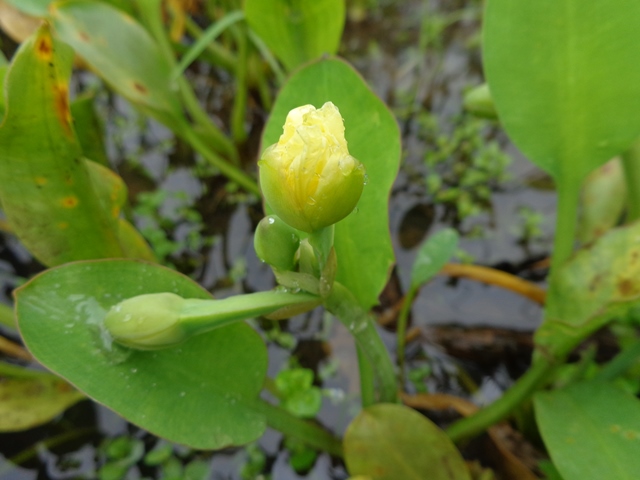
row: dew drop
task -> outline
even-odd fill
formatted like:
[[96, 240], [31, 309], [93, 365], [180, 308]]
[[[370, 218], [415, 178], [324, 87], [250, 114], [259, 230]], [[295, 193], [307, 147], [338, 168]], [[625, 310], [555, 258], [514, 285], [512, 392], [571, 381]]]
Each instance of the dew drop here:
[[180, 392], [180, 397], [185, 397], [186, 393], [187, 392], [182, 391], [184, 392]]
[[316, 200], [312, 197], [308, 197], [307, 202], [308, 205], [314, 205], [316, 204]]
[[273, 217], [269, 217], [268, 219], [268, 223], [270, 224], [274, 224], [275, 223], [275, 219]]
[[367, 174], [365, 174], [363, 182], [363, 185], [367, 185], [369, 182], [369, 178]]

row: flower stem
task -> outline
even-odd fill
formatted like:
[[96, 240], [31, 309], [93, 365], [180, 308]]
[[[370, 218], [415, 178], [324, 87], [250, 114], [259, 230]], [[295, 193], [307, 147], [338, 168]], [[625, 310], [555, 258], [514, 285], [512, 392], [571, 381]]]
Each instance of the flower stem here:
[[554, 370], [557, 363], [546, 358], [541, 358], [510, 388], [505, 392], [503, 396], [490, 405], [480, 410], [475, 414], [457, 421], [445, 431], [454, 442], [459, 442], [478, 435], [494, 424], [504, 419], [519, 405], [530, 397], [536, 389], [546, 381]]
[[301, 419], [281, 408], [273, 405], [263, 400], [259, 399], [251, 406], [256, 410], [264, 415], [269, 426], [281, 432], [286, 436], [298, 439], [304, 442], [310, 446], [319, 450], [328, 452], [332, 455], [343, 458], [342, 441], [315, 423]]
[[319, 297], [305, 293], [293, 293], [273, 291], [239, 295], [220, 300], [213, 300], [193, 299], [185, 300], [185, 305], [180, 311], [180, 325], [190, 334], [195, 334], [223, 326], [238, 321], [262, 315], [267, 315], [283, 308], [306, 304], [315, 305], [319, 302]]
[[[371, 316], [362, 308], [349, 290], [336, 281], [330, 294], [325, 300], [325, 307], [343, 323], [355, 338], [356, 343], [368, 360], [375, 377], [377, 390], [374, 401], [393, 403], [398, 402], [398, 394], [394, 367], [389, 356], [388, 352], [377, 331]], [[360, 375], [365, 376], [369, 373], [365, 371]], [[362, 395], [368, 395], [365, 391]]]
[[396, 335], [397, 333], [397, 360], [399, 368], [400, 384], [404, 386], [405, 374], [404, 370], [405, 366], [405, 345], [406, 331], [408, 320], [408, 316], [415, 297], [418, 291], [418, 287], [411, 286], [404, 298], [403, 304], [398, 317], [397, 330]]

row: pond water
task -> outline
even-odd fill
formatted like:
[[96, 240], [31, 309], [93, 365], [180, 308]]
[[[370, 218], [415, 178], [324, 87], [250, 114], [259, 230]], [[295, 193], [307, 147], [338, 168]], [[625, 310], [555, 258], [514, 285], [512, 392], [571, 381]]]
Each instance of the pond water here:
[[[535, 266], [549, 252], [556, 196], [548, 189], [534, 187], [541, 178], [539, 171], [520, 156], [491, 121], [478, 121], [463, 112], [462, 101], [465, 90], [482, 83], [479, 35], [481, 1], [433, 0], [400, 2], [378, 1], [363, 19], [348, 21], [341, 51], [396, 114], [403, 137], [403, 163], [390, 200], [390, 222], [398, 265], [381, 300], [381, 316], [388, 316], [408, 286], [410, 269], [419, 244], [428, 234], [446, 226], [455, 226], [464, 235], [460, 248], [478, 264], [492, 266], [540, 282], [546, 271]], [[208, 176], [202, 165], [194, 169], [192, 153], [175, 141], [165, 128], [141, 119], [123, 100], [102, 94], [100, 99], [107, 122], [109, 155], [114, 166], [128, 182], [135, 220], [159, 249], [167, 252], [167, 261], [202, 284], [218, 297], [271, 288], [274, 283], [270, 270], [256, 259], [251, 235], [262, 214], [260, 205], [240, 193], [226, 193], [221, 178]], [[418, 372], [407, 386], [409, 392], [420, 388], [470, 397], [481, 403], [491, 401], [527, 366], [531, 332], [539, 325], [541, 310], [536, 304], [511, 292], [469, 280], [453, 280], [442, 275], [423, 288], [413, 307], [412, 324], [418, 334], [407, 346], [408, 367]], [[87, 401], [79, 403], [50, 424], [24, 432], [0, 435], [1, 452], [4, 458], [20, 462], [19, 468], [5, 461], [0, 467], [0, 479], [91, 478], [109, 455], [103, 442], [124, 436], [130, 439], [124, 451], [149, 450], [158, 446], [158, 440], [98, 405]], [[358, 410], [357, 362], [350, 338], [342, 325], [318, 311], [280, 324], [277, 331], [270, 328], [270, 377], [282, 369], [293, 355], [301, 366], [313, 369], [326, 394], [319, 420], [338, 434]], [[281, 447], [281, 436], [270, 430], [249, 453], [242, 448], [206, 455], [175, 446], [172, 454], [180, 464], [198, 460], [209, 466], [213, 479], [241, 479], [240, 471], [249, 459], [264, 455], [265, 469], [275, 479], [347, 479], [344, 467], [323, 454], [306, 475], [296, 474], [289, 464], [289, 453]], [[0, 273], [7, 299], [14, 286], [41, 268], [11, 235], [2, 235]], [[192, 71], [194, 82], [210, 109], [225, 119], [233, 85], [226, 74], [200, 66]], [[253, 163], [259, 150], [259, 134], [267, 114], [251, 103], [251, 138], [244, 152], [244, 161]], [[454, 192], [456, 175], [469, 169], [478, 169], [482, 181]], [[160, 470], [135, 460], [126, 478], [156, 478]], [[426, 179], [435, 172], [451, 196], [445, 200], [429, 190]], [[446, 145], [453, 145], [452, 155], [430, 168], [424, 160]], [[394, 315], [382, 332], [391, 352], [395, 352]], [[78, 88], [96, 82], [90, 74], [79, 75]], [[472, 148], [478, 142], [495, 146], [495, 150]], [[476, 159], [489, 158], [489, 167], [478, 167]]]

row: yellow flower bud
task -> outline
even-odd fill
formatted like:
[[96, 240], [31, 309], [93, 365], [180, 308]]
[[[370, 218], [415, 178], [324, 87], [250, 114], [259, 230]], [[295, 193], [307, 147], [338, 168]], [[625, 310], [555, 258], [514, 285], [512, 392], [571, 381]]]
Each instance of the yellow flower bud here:
[[344, 124], [338, 109], [333, 103], [327, 102], [319, 110], [310, 105], [301, 106], [290, 111], [285, 122], [284, 131], [278, 142], [265, 150], [260, 161], [260, 182], [265, 200], [277, 215], [289, 225], [299, 230], [311, 233], [340, 221], [354, 209], [362, 193], [365, 181], [365, 171], [363, 165], [349, 154], [344, 134]]

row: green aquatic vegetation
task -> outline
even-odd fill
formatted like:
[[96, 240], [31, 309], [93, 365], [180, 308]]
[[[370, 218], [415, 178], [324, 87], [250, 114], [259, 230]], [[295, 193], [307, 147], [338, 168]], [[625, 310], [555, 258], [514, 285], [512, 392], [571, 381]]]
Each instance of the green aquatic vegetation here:
[[[472, 478], [455, 444], [478, 434], [533, 399], [537, 424], [557, 471], [566, 480], [600, 478], [614, 468], [621, 478], [634, 478], [638, 401], [616, 388], [638, 389], [632, 380], [640, 350], [636, 336], [618, 328], [621, 353], [602, 367], [587, 354], [575, 366], [565, 363], [570, 352], [600, 329], [611, 324], [635, 325], [640, 292], [636, 168], [640, 87], [639, 49], [640, 6], [628, 0], [590, 3], [568, 0], [521, 3], [493, 0], [485, 8], [483, 56], [488, 85], [468, 94], [468, 110], [496, 119], [520, 150], [554, 179], [560, 203], [543, 323], [536, 332], [532, 366], [503, 397], [443, 431], [424, 416], [399, 404], [398, 386], [404, 386], [404, 335], [411, 302], [422, 285], [438, 273], [458, 248], [456, 231], [443, 229], [428, 238], [418, 252], [397, 330], [397, 369], [370, 312], [387, 283], [395, 260], [389, 230], [388, 201], [402, 155], [397, 120], [349, 63], [335, 56], [345, 19], [345, 2], [329, 0], [310, 5], [284, 1], [260, 2], [230, 2], [210, 16], [211, 25], [200, 31], [187, 21], [194, 45], [175, 47], [166, 31], [159, 0], [136, 0], [129, 9], [123, 2], [33, 1], [11, 4], [49, 20], [21, 45], [8, 67], [1, 66], [4, 120], [0, 127], [0, 201], [12, 231], [48, 269], [15, 291], [15, 310], [22, 339], [34, 358], [84, 392], [54, 395], [53, 410], [39, 411], [36, 425], [86, 394], [149, 432], [196, 449], [218, 449], [254, 443], [269, 426], [283, 432], [294, 470], [307, 471], [320, 450], [344, 459], [351, 475], [375, 478]], [[91, 113], [92, 100], [80, 97], [72, 108], [69, 98], [72, 59], [77, 53], [115, 91], [147, 116], [161, 122], [198, 153], [202, 176], [220, 173], [229, 181], [223, 189], [240, 199], [262, 195], [265, 215], [254, 236], [255, 253], [272, 270], [277, 288], [216, 299], [193, 280], [160, 265], [183, 247], [165, 237], [182, 220], [195, 225], [193, 243], [202, 247], [203, 219], [188, 204], [180, 212], [181, 220], [163, 218], [158, 209], [168, 194], [155, 192], [139, 196], [134, 213], [156, 221], [151, 249], [124, 216], [127, 195], [123, 180], [108, 168], [99, 127]], [[361, 410], [340, 438], [314, 421], [325, 398], [311, 371], [293, 367], [267, 378], [268, 350], [257, 326], [321, 308], [340, 321], [351, 335], [359, 363]], [[507, 180], [509, 160], [497, 140], [498, 124], [463, 115], [445, 129], [411, 99], [411, 115], [417, 115], [425, 146], [425, 184], [434, 201], [448, 206], [461, 221], [490, 208], [491, 192]], [[162, 444], [147, 454], [139, 440], [123, 437], [105, 445], [99, 478], [121, 478], [139, 461], [159, 468], [166, 478], [207, 478], [209, 466], [196, 458], [184, 459]], [[212, 119], [199, 103], [185, 69], [196, 60], [217, 64], [231, 75], [234, 94], [229, 118]], [[257, 168], [240, 154], [249, 135], [245, 128], [250, 88], [262, 89], [257, 96], [271, 112], [264, 127]], [[590, 226], [576, 249], [579, 195], [599, 197], [602, 191], [619, 191], [624, 178], [628, 195], [596, 210], [584, 203], [582, 218]], [[418, 50], [434, 47], [447, 24], [463, 18], [459, 13], [423, 21]], [[623, 156], [613, 186], [585, 179], [610, 158]], [[540, 215], [522, 210], [522, 240], [531, 241], [540, 235]], [[265, 457], [250, 448], [251, 460], [242, 475], [261, 475]], [[409, 371], [412, 382], [424, 382], [428, 369]], [[282, 341], [282, 329], [277, 325], [263, 336]], [[236, 284], [247, 270], [241, 260], [232, 278]], [[47, 374], [44, 387], [66, 385]], [[593, 457], [593, 469], [584, 468], [585, 451]], [[268, 82], [279, 85], [274, 103]]]
[[427, 114], [420, 116], [421, 134], [428, 146], [425, 154], [424, 161], [429, 173], [425, 177], [427, 191], [432, 196], [435, 203], [446, 205], [452, 209], [457, 219], [461, 221], [469, 217], [476, 216], [482, 212], [491, 210], [491, 192], [503, 185], [510, 179], [509, 166], [512, 160], [504, 151], [496, 139], [490, 139], [491, 127], [490, 123], [464, 114], [455, 122], [451, 134], [444, 131], [434, 116]]

